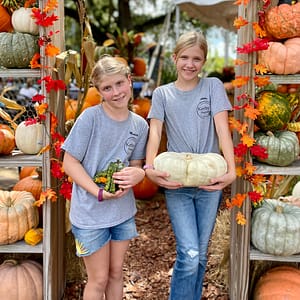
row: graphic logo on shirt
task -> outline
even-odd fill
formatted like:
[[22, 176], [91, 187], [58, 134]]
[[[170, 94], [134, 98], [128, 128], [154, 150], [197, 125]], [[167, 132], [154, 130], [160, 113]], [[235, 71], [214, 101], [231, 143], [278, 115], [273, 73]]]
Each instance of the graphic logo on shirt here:
[[201, 98], [197, 106], [197, 113], [200, 118], [205, 118], [209, 116], [210, 114], [210, 102], [208, 98]]
[[127, 139], [124, 146], [125, 153], [132, 153], [133, 150], [136, 144], [136, 137], [131, 137]]

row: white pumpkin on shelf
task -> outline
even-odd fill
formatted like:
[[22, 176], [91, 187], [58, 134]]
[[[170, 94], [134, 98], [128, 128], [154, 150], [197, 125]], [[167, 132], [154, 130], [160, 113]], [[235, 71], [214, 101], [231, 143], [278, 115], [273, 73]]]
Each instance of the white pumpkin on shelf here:
[[39, 27], [35, 22], [35, 21], [32, 17], [32, 8], [29, 8], [21, 7], [13, 11], [11, 19], [12, 25], [15, 32], [28, 33], [34, 35], [38, 35], [39, 33]]
[[43, 145], [44, 129], [44, 125], [40, 123], [32, 123], [28, 124], [26, 121], [22, 121], [17, 127], [15, 133], [15, 140], [17, 148], [25, 154], [36, 154], [42, 149]]

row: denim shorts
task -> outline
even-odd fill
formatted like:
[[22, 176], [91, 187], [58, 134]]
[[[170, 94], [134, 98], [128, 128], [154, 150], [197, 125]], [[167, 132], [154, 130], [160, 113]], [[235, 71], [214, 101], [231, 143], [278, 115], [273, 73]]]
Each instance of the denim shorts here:
[[102, 247], [111, 240], [116, 241], [120, 241], [129, 240], [137, 236], [138, 236], [134, 217], [133, 217], [118, 225], [111, 227], [107, 228], [93, 229], [82, 229], [72, 225], [72, 232], [75, 238], [76, 251], [76, 255], [80, 257], [87, 256], [91, 255]]

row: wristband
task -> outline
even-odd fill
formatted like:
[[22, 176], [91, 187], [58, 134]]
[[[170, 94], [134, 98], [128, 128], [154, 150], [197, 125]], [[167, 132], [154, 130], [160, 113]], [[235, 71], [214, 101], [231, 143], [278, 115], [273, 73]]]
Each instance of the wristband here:
[[103, 188], [100, 188], [98, 192], [98, 202], [102, 202], [103, 200]]
[[149, 165], [147, 164], [143, 166], [143, 170], [149, 169], [153, 169], [154, 171], [154, 166], [153, 165]]

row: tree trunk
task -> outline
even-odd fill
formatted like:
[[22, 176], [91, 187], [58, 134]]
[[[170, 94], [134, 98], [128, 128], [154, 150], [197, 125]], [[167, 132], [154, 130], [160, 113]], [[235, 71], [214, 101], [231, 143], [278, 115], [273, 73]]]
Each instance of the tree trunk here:
[[132, 28], [132, 23], [130, 9], [129, 4], [129, 0], [118, 0], [119, 14], [118, 26], [121, 30], [122, 31], [126, 29], [128, 31], [130, 31]]

